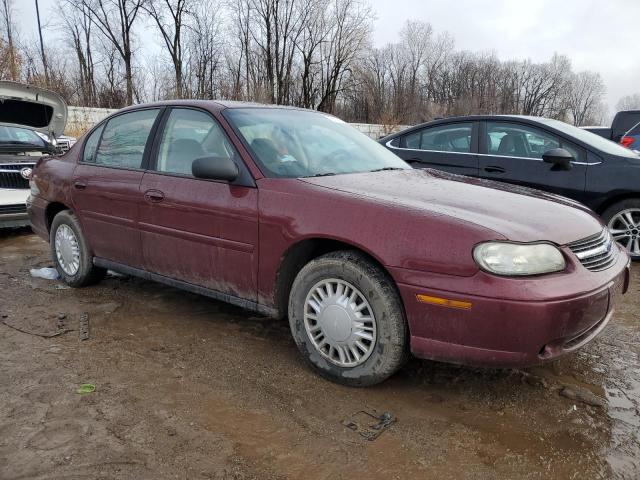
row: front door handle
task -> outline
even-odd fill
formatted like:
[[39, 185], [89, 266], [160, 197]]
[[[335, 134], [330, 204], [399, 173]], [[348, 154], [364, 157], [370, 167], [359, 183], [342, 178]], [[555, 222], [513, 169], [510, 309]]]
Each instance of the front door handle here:
[[484, 168], [484, 171], [488, 173], [505, 173], [506, 171], [504, 168], [496, 166], [488, 166]]
[[146, 191], [144, 195], [147, 200], [151, 202], [156, 203], [163, 201], [164, 197], [164, 193], [158, 190], [151, 189], [153, 190], [150, 190]]
[[86, 189], [87, 185], [86, 183], [78, 181], [77, 180], [74, 184], [74, 187], [79, 190], [83, 190]]

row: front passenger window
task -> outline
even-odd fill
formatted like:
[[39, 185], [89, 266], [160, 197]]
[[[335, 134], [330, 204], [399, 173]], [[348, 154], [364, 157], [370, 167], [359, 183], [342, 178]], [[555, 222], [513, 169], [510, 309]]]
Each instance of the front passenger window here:
[[192, 175], [192, 164], [194, 160], [205, 157], [228, 158], [234, 158], [234, 150], [221, 128], [211, 116], [203, 112], [191, 109], [178, 108], [172, 110], [167, 121], [160, 144], [156, 169], [160, 172], [174, 173], [188, 175]]

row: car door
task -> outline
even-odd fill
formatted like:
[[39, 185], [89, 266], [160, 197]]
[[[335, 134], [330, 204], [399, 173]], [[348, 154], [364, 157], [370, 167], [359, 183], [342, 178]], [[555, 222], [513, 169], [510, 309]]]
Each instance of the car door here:
[[153, 130], [159, 117], [159, 108], [132, 111], [113, 117], [92, 132], [85, 143], [83, 152], [74, 171], [72, 201], [94, 256], [134, 267], [140, 267], [142, 263], [140, 236], [137, 225], [141, 201], [139, 187], [144, 171], [144, 160], [150, 149]]
[[433, 168], [453, 173], [474, 176], [478, 176], [477, 137], [477, 122], [457, 122], [424, 127], [407, 133], [388, 142], [386, 146], [403, 159], [416, 168]]
[[191, 173], [192, 162], [197, 158], [226, 156], [235, 160], [241, 170], [244, 166], [222, 128], [208, 112], [187, 108], [173, 108], [165, 114], [164, 125], [158, 134], [150, 168], [143, 176], [140, 192], [143, 205], [140, 218], [142, 249], [145, 268], [149, 272], [246, 299], [255, 299], [257, 290], [258, 191], [246, 182], [227, 182], [194, 178]]
[[[483, 178], [526, 186], [566, 196], [580, 201], [584, 200], [587, 166], [585, 150], [550, 131], [525, 123], [509, 121], [484, 121], [480, 131], [480, 149], [479, 164], [480, 176]], [[564, 148], [574, 156], [571, 170], [562, 170], [552, 169], [553, 165], [543, 161], [543, 153], [556, 148]]]

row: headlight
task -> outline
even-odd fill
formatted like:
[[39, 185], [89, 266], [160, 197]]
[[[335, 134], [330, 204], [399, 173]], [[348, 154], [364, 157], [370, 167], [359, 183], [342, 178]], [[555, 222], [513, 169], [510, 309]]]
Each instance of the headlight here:
[[520, 244], [505, 242], [488, 242], [477, 245], [473, 252], [474, 259], [482, 269], [499, 275], [516, 276], [534, 275], [559, 271], [565, 269], [566, 265], [564, 258], [559, 249], [549, 243], [527, 244]]

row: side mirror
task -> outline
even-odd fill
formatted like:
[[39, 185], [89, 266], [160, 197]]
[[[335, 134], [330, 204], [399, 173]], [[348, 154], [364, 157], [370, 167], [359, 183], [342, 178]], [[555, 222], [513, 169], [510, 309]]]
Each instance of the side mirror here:
[[239, 173], [238, 167], [232, 159], [223, 157], [204, 157], [193, 160], [192, 167], [192, 175], [197, 178], [218, 180], [233, 181], [238, 177]]
[[568, 171], [572, 169], [573, 165], [571, 162], [574, 159], [572, 154], [566, 150], [561, 148], [557, 148], [548, 151], [544, 153], [542, 158], [545, 163], [549, 163], [553, 164], [551, 171]]

